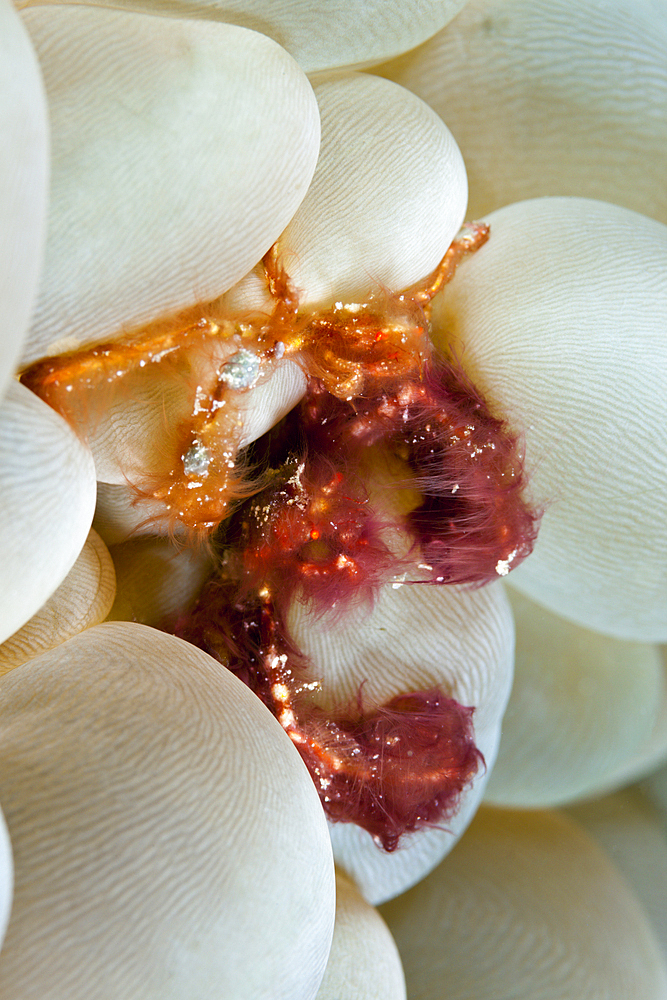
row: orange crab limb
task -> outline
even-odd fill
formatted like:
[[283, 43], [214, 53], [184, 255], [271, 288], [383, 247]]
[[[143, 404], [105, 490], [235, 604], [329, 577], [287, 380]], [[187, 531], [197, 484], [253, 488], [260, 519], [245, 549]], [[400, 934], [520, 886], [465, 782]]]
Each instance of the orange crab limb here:
[[118, 394], [138, 392], [137, 378], [156, 377], [178, 382], [183, 388], [183, 402], [175, 420], [171, 414], [162, 457], [160, 468], [147, 468], [141, 481], [132, 481], [136, 501], [161, 501], [168, 530], [173, 531], [179, 523], [197, 536], [206, 537], [229, 512], [232, 503], [252, 492], [253, 486], [240, 474], [236, 455], [243, 440], [241, 395], [271, 374], [282, 357], [296, 360], [308, 378], [319, 378], [328, 392], [340, 399], [367, 397], [400, 380], [420, 378], [434, 351], [428, 335], [428, 307], [433, 297], [453, 276], [460, 261], [488, 239], [488, 226], [474, 222], [463, 229], [435, 270], [423, 281], [397, 294], [382, 294], [361, 303], [337, 303], [329, 309], [299, 311], [299, 297], [283, 267], [278, 243], [262, 258], [267, 285], [274, 302], [273, 312], [234, 316], [209, 307], [196, 306], [178, 316], [150, 324], [122, 338], [39, 361], [21, 374], [22, 381], [65, 417], [82, 436], [90, 435]]

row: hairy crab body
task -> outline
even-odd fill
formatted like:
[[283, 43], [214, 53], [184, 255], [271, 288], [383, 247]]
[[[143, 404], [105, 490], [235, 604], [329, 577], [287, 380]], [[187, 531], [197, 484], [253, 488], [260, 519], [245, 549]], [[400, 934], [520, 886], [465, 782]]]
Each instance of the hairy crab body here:
[[[331, 819], [357, 822], [387, 850], [394, 850], [402, 834], [449, 819], [482, 760], [473, 740], [472, 713], [437, 690], [405, 693], [383, 706], [365, 706], [361, 691], [355, 703], [326, 714], [318, 704], [316, 671], [291, 640], [285, 623], [292, 600], [310, 601], [318, 610], [372, 601], [378, 588], [398, 578], [408, 584], [482, 584], [506, 574], [532, 550], [538, 519], [522, 499], [524, 476], [516, 438], [490, 410], [455, 360], [437, 356], [429, 337], [429, 302], [452, 277], [461, 260], [486, 242], [489, 228], [480, 223], [466, 226], [433, 273], [414, 287], [362, 303], [337, 303], [330, 309], [303, 312], [274, 247], [263, 260], [273, 312], [233, 318], [195, 311], [161, 325], [154, 324], [120, 340], [37, 362], [23, 373], [22, 380], [79, 429], [106, 393], [149, 370], [181, 375], [188, 400], [173, 440], [167, 469], [134, 484], [136, 503], [162, 501], [169, 527], [182, 524], [194, 539], [208, 538], [219, 565], [194, 606], [178, 623], [176, 633], [202, 647], [233, 669], [271, 709], [304, 759]], [[286, 359], [297, 362], [308, 381], [304, 399], [282, 422], [239, 455], [244, 439], [241, 402]], [[391, 466], [396, 488], [381, 484], [377, 469]], [[395, 497], [401, 493], [413, 499], [398, 510]]]

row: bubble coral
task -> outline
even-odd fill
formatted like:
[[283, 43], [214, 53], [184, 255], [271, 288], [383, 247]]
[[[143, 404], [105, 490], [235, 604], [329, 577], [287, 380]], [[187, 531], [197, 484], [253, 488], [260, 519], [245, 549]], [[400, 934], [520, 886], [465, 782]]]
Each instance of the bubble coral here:
[[[343, 741], [385, 738], [385, 716], [361, 726], [368, 705], [399, 709], [433, 708], [441, 692], [474, 711], [475, 742], [492, 769], [511, 680], [512, 617], [500, 583], [476, 590], [432, 585], [453, 570], [451, 543], [462, 523], [441, 517], [445, 480], [437, 434], [419, 454], [416, 429], [435, 423], [442, 387], [463, 379], [512, 441], [521, 440], [532, 500], [545, 514], [534, 554], [512, 575], [527, 599], [618, 641], [664, 642], [663, 397], [664, 231], [660, 212], [664, 32], [655, 6], [502, 3], [363, 6], [371, 25], [349, 37], [349, 6], [327, 12], [247, 2], [224, 9], [150, 8], [35, 7], [18, 16], [5, 7], [7, 177], [5, 211], [3, 502], [6, 674], [2, 681], [6, 759], [0, 790], [17, 866], [15, 906], [0, 964], [6, 996], [43, 995], [50, 955], [59, 954], [53, 995], [123, 994], [187, 996], [225, 986], [228, 995], [314, 997], [326, 962], [333, 917], [331, 850], [289, 715], [309, 727], [336, 718]], [[412, 286], [435, 266], [464, 219], [467, 181], [458, 147], [433, 108], [448, 122], [465, 155], [474, 217], [484, 216], [493, 234], [433, 304], [431, 332], [445, 362], [423, 357], [419, 383], [430, 398], [407, 438], [397, 431], [398, 386], [363, 391], [352, 364], [321, 394], [333, 356], [275, 358], [274, 378], [264, 378], [239, 343], [230, 357], [201, 349], [163, 378], [134, 378], [131, 390], [96, 396], [86, 442], [10, 376], [13, 369], [93, 343], [126, 343], [131, 331], [205, 301], [233, 316], [271, 314], [261, 270], [251, 270], [277, 239], [303, 316], [331, 317], [338, 307]], [[249, 692], [211, 657], [145, 626], [98, 625], [111, 603], [107, 557], [93, 537], [58, 594], [88, 535], [98, 477], [97, 525], [109, 542], [133, 535], [113, 552], [121, 586], [115, 614], [191, 627], [191, 600], [211, 569], [206, 551], [176, 555], [150, 536], [161, 510], [144, 502], [179, 460], [187, 477], [208, 471], [211, 456], [203, 441], [180, 441], [179, 407], [212, 362], [245, 402], [234, 422], [234, 448], [273, 473], [253, 485], [271, 515], [263, 526], [250, 496], [211, 545], [231, 601], [269, 612], [263, 641], [282, 643], [298, 690], [286, 698], [278, 675], [261, 680], [246, 652], [231, 648], [239, 672], [272, 695], [275, 718], [255, 698], [253, 734], [243, 743], [212, 689], [219, 683], [244, 705]], [[426, 825], [388, 855], [352, 822], [330, 829], [336, 856], [373, 902], [400, 893], [437, 865], [469, 822], [487, 778], [479, 773], [443, 829]], [[650, 646], [645, 686], [614, 686], [616, 711], [640, 715], [653, 730], [647, 744], [633, 736], [608, 762], [570, 727], [581, 783], [594, 790], [665, 753], [661, 726], [659, 662]], [[626, 948], [627, 995], [664, 996], [664, 973], [645, 923], [630, 941], [608, 919], [634, 907], [605, 875], [610, 902], [594, 919]], [[210, 907], [205, 892], [229, 861], [247, 885], [273, 887], [236, 910], [232, 937], [224, 894]], [[566, 963], [503, 963], [515, 992], [557, 991]], [[33, 311], [46, 213], [46, 114], [32, 42], [44, 74], [53, 139], [53, 175], [45, 267]], [[499, 778], [521, 767], [522, 746], [539, 759], [549, 741], [521, 741], [520, 731], [501, 743]], [[143, 884], [158, 906], [135, 909], [136, 927], [156, 945], [136, 958], [125, 901]], [[544, 931], [586, 976], [586, 959], [562, 933], [577, 902], [569, 901]], [[535, 879], [549, 867], [541, 850], [570, 836], [557, 821], [537, 819]], [[504, 836], [511, 815], [489, 813], [485, 863], [522, 838]], [[255, 806], [264, 818], [264, 858], [245, 865], [241, 841], [251, 836]], [[349, 531], [332, 533], [317, 511], [340, 474], [336, 506]], [[351, 430], [376, 424], [386, 414], [382, 441], [354, 451]], [[116, 889], [97, 879], [95, 856], [122, 858]], [[49, 788], [66, 788], [72, 814], [87, 816], [74, 837]], [[275, 564], [261, 557], [263, 527], [288, 540]], [[412, 993], [419, 942], [408, 942], [394, 922]], [[534, 703], [545, 689], [522, 667], [514, 695]], [[484, 574], [499, 576], [513, 550], [490, 547]], [[452, 896], [462, 913], [483, 862], [472, 860], [470, 878]], [[252, 912], [263, 905], [264, 949], [253, 951]], [[74, 902], [85, 922], [74, 936], [60, 920]], [[286, 500], [300, 498], [304, 506], [284, 533]], [[517, 902], [513, 931], [521, 941], [527, 907]], [[84, 918], [94, 904], [103, 918], [90, 937]], [[492, 535], [506, 520], [482, 517], [475, 523]], [[265, 775], [247, 799], [245, 773]], [[347, 898], [335, 916], [341, 928], [354, 906]], [[473, 990], [480, 995], [484, 964], [475, 962]], [[376, 925], [356, 907], [362, 937]], [[572, 704], [583, 708], [584, 682], [572, 688]], [[390, 990], [405, 995], [395, 964]], [[311, 73], [309, 81], [269, 34]], [[561, 677], [555, 646], [548, 670]], [[47, 905], [35, 905], [35, 877]], [[327, 683], [306, 692], [315, 674]]]

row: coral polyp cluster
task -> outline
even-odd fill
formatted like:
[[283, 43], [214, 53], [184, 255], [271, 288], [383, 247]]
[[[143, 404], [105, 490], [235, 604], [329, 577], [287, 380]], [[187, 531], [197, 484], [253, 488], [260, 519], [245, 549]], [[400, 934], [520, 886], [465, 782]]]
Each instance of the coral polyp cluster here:
[[[183, 523], [195, 539], [207, 537], [217, 564], [194, 607], [178, 621], [175, 632], [221, 660], [255, 691], [281, 724], [308, 766], [329, 819], [358, 823], [390, 852], [403, 834], [450, 819], [483, 760], [474, 743], [471, 708], [459, 705], [439, 689], [403, 693], [381, 706], [364, 704], [363, 687], [354, 703], [325, 711], [318, 696], [326, 683], [289, 634], [287, 623], [293, 601], [308, 602], [317, 615], [371, 605], [383, 585], [481, 585], [506, 574], [532, 550], [538, 519], [523, 498], [525, 482], [517, 438], [489, 408], [455, 359], [438, 356], [429, 337], [429, 303], [463, 258], [486, 242], [489, 228], [474, 223], [463, 231], [433, 273], [415, 287], [360, 303], [336, 303], [331, 309], [304, 311], [274, 249], [263, 261], [274, 311], [253, 317], [188, 318], [179, 335], [173, 323], [160, 332], [150, 329], [118, 342], [38, 363], [24, 374], [24, 381], [74, 423], [92, 389], [108, 388], [145, 368], [190, 374], [187, 411], [177, 429], [177, 452], [161, 482], [136, 484], [136, 499], [164, 500], [170, 518]], [[286, 417], [244, 451], [242, 464], [249, 474], [239, 481], [239, 401], [285, 358], [298, 362], [307, 379], [305, 397]]]

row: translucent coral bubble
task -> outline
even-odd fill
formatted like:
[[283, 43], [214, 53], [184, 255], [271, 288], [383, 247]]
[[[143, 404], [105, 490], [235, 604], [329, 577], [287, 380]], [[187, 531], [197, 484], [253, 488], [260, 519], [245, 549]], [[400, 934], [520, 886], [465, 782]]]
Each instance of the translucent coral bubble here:
[[619, 204], [667, 223], [667, 201], [664, 178], [667, 161], [667, 16], [664, 6], [651, 0], [615, 0], [610, 4], [591, 0], [470, 0], [451, 25], [420, 47], [375, 70], [413, 91], [438, 112], [456, 137], [465, 159], [470, 185], [470, 215], [476, 218], [511, 202], [547, 195], [570, 195], [597, 198]]
[[560, 1000], [564, 997], [615, 998], [626, 1000], [663, 1000], [667, 995], [667, 972], [649, 921], [625, 881], [597, 845], [577, 826], [554, 813], [513, 812], [488, 808], [481, 810], [464, 838], [433, 874], [402, 897], [382, 907], [381, 912], [394, 935], [404, 966], [409, 997], [433, 1000]]
[[3, 516], [0, 522], [0, 542], [3, 554], [0, 563], [0, 587], [3, 597], [0, 619], [0, 638], [4, 641], [28, 621], [64, 580], [78, 556], [90, 530], [95, 500], [95, 484], [92, 458], [62, 418], [24, 387], [11, 381], [0, 410], [0, 504]]
[[509, 807], [550, 807], [608, 789], [631, 762], [637, 766], [649, 734], [653, 731], [665, 693], [665, 675], [658, 647], [610, 638], [567, 621], [550, 613], [508, 586], [516, 624], [515, 680], [505, 716], [498, 758], [485, 793], [488, 802]]
[[103, 621], [112, 606], [116, 587], [116, 579], [110, 554], [99, 536], [92, 528], [74, 565], [59, 587], [33, 617], [20, 629], [0, 645], [0, 674], [4, 673], [29, 659], [46, 651], [86, 629]]
[[492, 234], [488, 244], [471, 259], [442, 296], [434, 312], [434, 338], [446, 350], [452, 345], [477, 386], [524, 437], [532, 497], [545, 508], [535, 551], [512, 575], [513, 586], [553, 611], [580, 624], [622, 638], [659, 642], [667, 636], [667, 549], [666, 410], [667, 342], [664, 335], [667, 295], [667, 226], [618, 207], [585, 199], [547, 198], [512, 205], [488, 216]]
[[2, 706], [0, 793], [14, 850], [16, 874], [14, 906], [0, 962], [0, 993], [9, 1000], [48, 996], [56, 1000], [104, 1000], [110, 996], [154, 1000], [252, 996], [260, 1000], [315, 997], [327, 959], [334, 917], [334, 883], [330, 844], [318, 797], [294, 747], [280, 727], [250, 691], [210, 657], [175, 638], [140, 625], [111, 623], [96, 626], [1, 678]]
[[118, 582], [117, 597], [107, 619], [118, 621], [137, 621], [157, 628], [176, 621], [194, 600], [197, 593], [211, 572], [212, 562], [210, 554], [202, 549], [175, 546], [167, 538], [138, 538], [110, 547]]
[[[466, 0], [329, 0], [325, 5], [313, 0], [189, 0], [116, 0], [114, 6], [166, 15], [197, 18], [203, 17], [208, 22], [218, 20], [239, 25], [269, 35], [289, 51], [308, 72], [340, 66], [372, 63], [412, 47], [436, 32], [460, 10]], [[111, 6], [106, 0], [95, 0], [103, 6]]]
[[48, 187], [48, 132], [46, 102], [38, 66], [25, 29], [10, 2], [4, 0], [0, 6], [0, 179], [0, 299], [2, 306], [0, 317], [0, 394], [11, 375], [23, 343], [37, 291], [37, 283], [46, 234], [46, 218]]
[[2, 946], [11, 910], [13, 891], [13, 862], [11, 845], [4, 817], [0, 811], [0, 947]]
[[[322, 120], [322, 144], [318, 166], [306, 197], [280, 239], [286, 268], [307, 304], [330, 304], [333, 300], [364, 301], [370, 289], [382, 284], [396, 290], [420, 279], [436, 265], [455, 236], [463, 220], [468, 195], [464, 163], [451, 134], [430, 108], [409, 92], [389, 82], [361, 74], [347, 73], [315, 76], [313, 82]], [[409, 134], [410, 142], [397, 142], [396, 135]]]
[[53, 139], [52, 203], [43, 282], [25, 361], [53, 352], [53, 343], [69, 337], [83, 343], [115, 336], [119, 331], [224, 292], [256, 263], [284, 228], [307, 190], [316, 163], [319, 145], [319, 118], [311, 87], [294, 60], [269, 38], [236, 26], [76, 6], [47, 6], [23, 12], [41, 63], [49, 101]]
[[667, 962], [667, 911], [664, 904], [667, 893], [667, 842], [664, 817], [646, 795], [638, 788], [629, 788], [611, 795], [568, 808], [566, 814], [583, 826], [593, 839], [601, 845], [625, 877], [648, 915], [661, 947], [663, 958]]
[[326, 970], [316, 1000], [405, 1000], [405, 982], [398, 951], [389, 931], [378, 912], [367, 903], [352, 881], [337, 869], [336, 876], [336, 916], [332, 946]]

